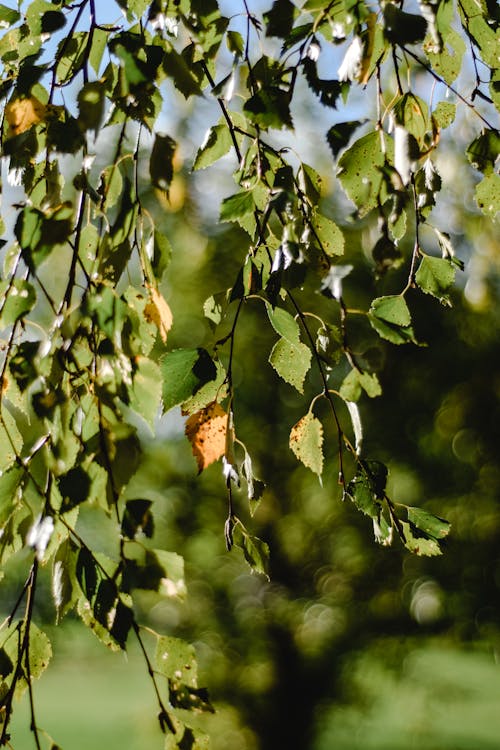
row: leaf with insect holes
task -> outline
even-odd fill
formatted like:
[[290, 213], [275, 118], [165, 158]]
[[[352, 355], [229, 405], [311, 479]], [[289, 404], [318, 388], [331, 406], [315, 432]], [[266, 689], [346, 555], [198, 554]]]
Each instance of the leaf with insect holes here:
[[270, 364], [283, 379], [302, 393], [305, 377], [310, 368], [312, 356], [309, 348], [301, 342], [292, 343], [281, 337], [273, 347], [269, 359]]
[[166, 344], [168, 332], [172, 326], [173, 318], [171, 310], [168, 304], [162, 295], [154, 286], [149, 287], [149, 300], [144, 309], [144, 314], [147, 320], [155, 324], [158, 329], [162, 342]]
[[323, 428], [321, 423], [313, 414], [309, 412], [297, 422], [291, 430], [289, 442], [290, 448], [297, 458], [308, 468], [320, 477], [323, 469]]
[[186, 435], [191, 444], [193, 453], [197, 462], [199, 473], [212, 463], [218, 460], [225, 454], [228, 419], [228, 415], [220, 404], [213, 402], [203, 409], [190, 416], [186, 423], [185, 430]]
[[406, 548], [413, 553], [419, 556], [434, 556], [441, 555], [442, 551], [438, 542], [435, 538], [420, 531], [415, 525], [410, 522], [400, 521], [400, 525], [403, 536], [403, 542]]

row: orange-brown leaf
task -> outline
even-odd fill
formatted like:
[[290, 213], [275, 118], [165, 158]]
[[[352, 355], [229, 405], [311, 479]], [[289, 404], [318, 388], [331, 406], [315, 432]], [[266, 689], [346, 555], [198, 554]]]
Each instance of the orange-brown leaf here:
[[157, 326], [159, 332], [162, 340], [165, 343], [167, 339], [167, 335], [172, 325], [173, 319], [171, 310], [167, 302], [158, 290], [151, 286], [149, 290], [150, 296], [150, 300], [146, 305], [144, 311], [146, 318]]
[[196, 459], [199, 472], [203, 471], [209, 465], [223, 456], [225, 452], [228, 415], [218, 402], [214, 402], [190, 416], [186, 423], [185, 432], [191, 444], [193, 453]]
[[5, 116], [9, 126], [9, 136], [16, 136], [28, 130], [34, 125], [45, 119], [47, 107], [42, 102], [32, 95], [31, 97], [19, 99], [15, 99], [8, 103], [5, 108]]

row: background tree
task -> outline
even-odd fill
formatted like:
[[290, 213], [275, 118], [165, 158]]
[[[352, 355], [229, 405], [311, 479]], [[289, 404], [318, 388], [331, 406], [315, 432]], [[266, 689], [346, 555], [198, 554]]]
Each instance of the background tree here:
[[[211, 2], [120, 2], [103, 10], [91, 0], [75, 3], [35, 1], [15, 7], [1, 6], [4, 115], [2, 142], [7, 174], [2, 283], [1, 552], [8, 598], [0, 655], [3, 713], [1, 744], [8, 744], [15, 696], [28, 691], [34, 744], [46, 743], [35, 710], [33, 682], [50, 662], [51, 642], [34, 620], [47, 617], [47, 576], [58, 622], [73, 611], [108, 647], [124, 651], [135, 637], [151, 679], [166, 748], [206, 746], [193, 713], [213, 710], [206, 689], [198, 685], [194, 652], [185, 640], [200, 640], [205, 672], [222, 700], [230, 698], [252, 733], [239, 740], [263, 747], [312, 747], [321, 703], [346, 697], [342, 668], [352, 653], [384, 636], [414, 633], [423, 625], [459, 638], [494, 637], [498, 470], [494, 459], [497, 320], [488, 298], [496, 298], [493, 220], [498, 212], [498, 131], [492, 123], [498, 104], [498, 9], [491, 4], [422, 3], [409, 14], [398, 5], [278, 0], [269, 8]], [[325, 135], [332, 161], [305, 141], [307, 109], [317, 114], [312, 133]], [[468, 297], [476, 307], [450, 306], [465, 260], [469, 260]], [[240, 576], [239, 560], [221, 553], [237, 545], [258, 576]], [[197, 596], [176, 609], [185, 592], [183, 558]], [[197, 478], [179, 429], [187, 435], [201, 477]], [[451, 525], [450, 553], [435, 561]], [[469, 238], [481, 238], [479, 253], [470, 257]], [[477, 174], [458, 179], [468, 158]], [[402, 542], [390, 552], [367, 542], [372, 535], [382, 546]], [[477, 375], [463, 377], [473, 361]], [[458, 202], [467, 194], [467, 216]]]

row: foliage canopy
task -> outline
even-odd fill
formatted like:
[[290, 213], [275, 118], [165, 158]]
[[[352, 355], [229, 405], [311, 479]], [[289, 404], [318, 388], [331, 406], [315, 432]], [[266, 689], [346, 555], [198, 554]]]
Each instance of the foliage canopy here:
[[[207, 740], [189, 725], [189, 711], [214, 711], [206, 689], [198, 685], [194, 650], [184, 641], [142, 625], [135, 602], [138, 590], [166, 598], [185, 595], [182, 556], [154, 545], [156, 509], [151, 499], [126, 494], [144, 454], [144, 434], [156, 429], [163, 414], [180, 407], [199, 473], [220, 460], [228, 510], [220, 525], [228, 550], [237, 545], [254, 572], [272, 576], [268, 544], [252, 533], [252, 518], [273, 476], [258, 477], [252, 460], [253, 446], [240, 440], [238, 368], [245, 368], [245, 315], [251, 306], [275, 338], [261, 364], [270, 386], [304, 397], [300, 415], [289, 427], [289, 447], [298, 460], [321, 479], [326, 465], [335, 466], [341, 496], [372, 523], [376, 542], [389, 546], [396, 536], [412, 554], [438, 556], [451, 525], [439, 516], [389, 496], [387, 464], [366, 453], [359, 402], [381, 395], [384, 346], [422, 345], [412, 313], [418, 294], [449, 307], [463, 264], [455, 253], [445, 212], [432, 212], [448, 184], [435, 163], [462, 129], [469, 133], [463, 157], [480, 175], [474, 192], [478, 210], [493, 221], [500, 208], [499, 133], [493, 122], [500, 100], [498, 6], [489, 0], [421, 2], [409, 13], [397, 3], [342, 0], [276, 0], [263, 14], [245, 0], [232, 2], [224, 14], [215, 0], [118, 0], [105, 9], [93, 0], [0, 4], [3, 117], [2, 154], [8, 175], [4, 196], [0, 320], [2, 335], [0, 423], [1, 565], [30, 548], [29, 573], [0, 634], [2, 717], [0, 745], [7, 745], [14, 698], [27, 689], [33, 713], [32, 729], [36, 747], [42, 744], [34, 715], [33, 684], [51, 660], [50, 640], [34, 622], [33, 609], [40, 568], [50, 570], [57, 622], [73, 611], [110, 649], [126, 649], [129, 638], [137, 638], [155, 689], [166, 748], [203, 748]], [[171, 347], [176, 322], [167, 300], [171, 254], [178, 254], [189, 270], [190, 247], [171, 247], [169, 227], [187, 157], [194, 182], [203, 170], [232, 174], [234, 182], [218, 209], [218, 232], [236, 227], [238, 256], [224, 269], [222, 287], [207, 289], [202, 314], [211, 333]], [[322, 171], [306, 162], [300, 149], [304, 124], [294, 108], [307, 95], [323, 106], [315, 133], [326, 138], [350, 223], [334, 216]], [[79, 524], [84, 508], [114, 518], [116, 533], [113, 551], [95, 550]], [[344, 288], [369, 266], [373, 282], [356, 306], [347, 303]], [[371, 234], [370, 260], [352, 252], [353, 231], [360, 228]], [[193, 124], [187, 136], [171, 112]], [[203, 139], [198, 119], [214, 116]], [[236, 491], [243, 483], [249, 509]], [[209, 215], [217, 194], [205, 197]]]

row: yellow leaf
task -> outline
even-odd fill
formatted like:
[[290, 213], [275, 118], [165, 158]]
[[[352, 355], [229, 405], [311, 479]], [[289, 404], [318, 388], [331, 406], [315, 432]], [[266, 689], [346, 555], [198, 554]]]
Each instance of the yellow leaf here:
[[167, 335], [172, 325], [173, 317], [170, 307], [159, 291], [153, 287], [149, 287], [150, 300], [146, 305], [144, 311], [147, 320], [153, 322], [158, 328], [162, 341], [165, 343], [167, 339]]
[[186, 423], [185, 432], [191, 444], [193, 453], [196, 459], [199, 472], [203, 471], [209, 465], [220, 458], [225, 454], [228, 419], [228, 415], [219, 403], [214, 402], [203, 409], [190, 416]]
[[32, 127], [45, 119], [47, 108], [42, 102], [32, 95], [31, 97], [11, 100], [5, 107], [5, 116], [9, 126], [9, 136], [16, 136], [28, 130]]

